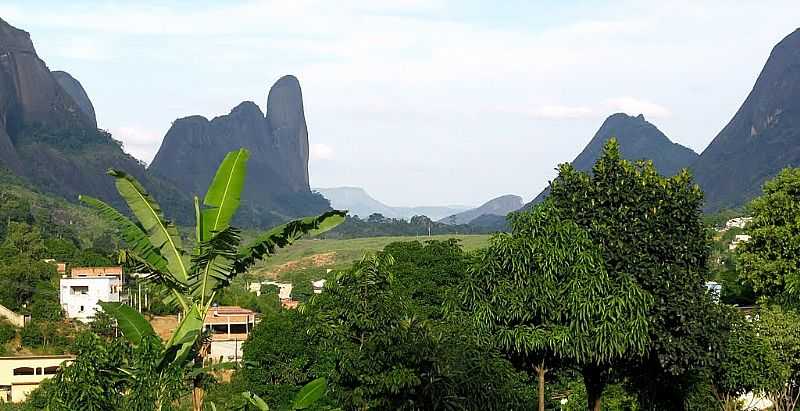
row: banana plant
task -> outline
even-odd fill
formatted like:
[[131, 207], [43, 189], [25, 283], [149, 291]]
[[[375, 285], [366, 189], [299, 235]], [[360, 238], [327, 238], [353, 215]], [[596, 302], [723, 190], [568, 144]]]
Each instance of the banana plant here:
[[[304, 236], [317, 235], [333, 228], [345, 220], [346, 211], [332, 210], [317, 216], [303, 218], [270, 229], [258, 236], [254, 242], [242, 246], [238, 228], [229, 225], [239, 207], [249, 153], [245, 148], [228, 153], [220, 165], [201, 203], [198, 197], [194, 197], [194, 207], [196, 220], [194, 248], [184, 249], [176, 224], [165, 218], [160, 206], [137, 180], [122, 171], [112, 169], [107, 173], [115, 179], [115, 186], [137, 220], [133, 221], [117, 210], [100, 200], [86, 196], [79, 197], [82, 202], [96, 209], [100, 215], [117, 227], [128, 248], [125, 253], [128, 260], [136, 266], [137, 270], [148, 274], [147, 279], [162, 286], [169, 294], [169, 299], [180, 307], [182, 314], [180, 323], [165, 345], [159, 367], [202, 365], [202, 350], [196, 349], [202, 332], [204, 319], [217, 293], [230, 284], [237, 275], [246, 271], [254, 264]], [[103, 309], [116, 319], [123, 334], [135, 346], [144, 336], [156, 334], [141, 314], [119, 303], [101, 303]], [[203, 406], [203, 393], [199, 382], [202, 374], [194, 371], [193, 409], [201, 410]]]

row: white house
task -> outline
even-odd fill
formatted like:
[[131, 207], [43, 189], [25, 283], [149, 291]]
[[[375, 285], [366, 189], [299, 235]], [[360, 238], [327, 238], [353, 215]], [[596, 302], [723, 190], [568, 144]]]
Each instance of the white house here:
[[740, 243], [749, 241], [752, 237], [749, 235], [744, 234], [735, 235], [735, 236], [733, 240], [730, 244], [729, 246], [729, 250], [734, 250]]
[[723, 230], [727, 230], [733, 228], [743, 228], [752, 221], [752, 217], [737, 217], [727, 221]]
[[316, 281], [312, 281], [312, 288], [314, 293], [317, 294], [321, 294], [327, 280], [325, 279], [321, 279]]
[[100, 308], [97, 302], [119, 302], [122, 289], [122, 275], [121, 270], [110, 270], [106, 273], [96, 270], [90, 275], [86, 271], [73, 269], [71, 278], [60, 278], [60, 302], [68, 318], [74, 318], [84, 322], [90, 322], [95, 314]]

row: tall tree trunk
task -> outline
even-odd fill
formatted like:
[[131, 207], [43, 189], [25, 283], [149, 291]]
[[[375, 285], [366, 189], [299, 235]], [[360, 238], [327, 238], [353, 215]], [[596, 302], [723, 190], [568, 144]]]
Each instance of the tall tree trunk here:
[[[204, 391], [202, 378], [202, 374], [193, 379], [192, 404], [192, 411], [203, 411], [204, 405]], [[200, 349], [197, 357], [195, 361], [200, 363], [201, 368], [204, 364], [204, 360], [207, 356], [210, 350], [210, 343], [204, 343]]]
[[602, 409], [601, 399], [606, 383], [602, 375], [602, 370], [593, 366], [586, 366], [582, 371], [582, 372], [587, 393], [588, 411], [601, 411]]
[[537, 374], [538, 384], [538, 411], [545, 411], [545, 375], [547, 371], [543, 360], [541, 364], [534, 367]]
[[193, 411], [203, 411], [204, 399], [204, 391], [203, 387], [199, 386], [195, 386], [193, 389], [192, 398]]

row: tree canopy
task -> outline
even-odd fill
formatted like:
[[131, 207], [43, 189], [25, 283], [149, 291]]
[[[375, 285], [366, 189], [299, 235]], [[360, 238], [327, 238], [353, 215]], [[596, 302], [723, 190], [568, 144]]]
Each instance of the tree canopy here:
[[561, 217], [573, 221], [586, 232], [593, 243], [598, 245], [604, 267], [611, 279], [629, 278], [650, 295], [654, 303], [647, 312], [650, 338], [647, 355], [643, 361], [627, 361], [632, 377], [638, 371], [644, 377], [631, 379], [645, 403], [659, 402], [658, 407], [680, 407], [681, 390], [675, 381], [665, 382], [661, 377], [678, 376], [715, 362], [714, 353], [723, 342], [724, 333], [720, 326], [718, 306], [706, 295], [705, 286], [710, 241], [702, 217], [703, 194], [686, 169], [671, 177], [660, 176], [651, 161], [630, 162], [621, 158], [618, 143], [610, 138], [590, 173], [580, 172], [568, 164], [560, 165], [558, 177], [551, 184], [550, 200]]

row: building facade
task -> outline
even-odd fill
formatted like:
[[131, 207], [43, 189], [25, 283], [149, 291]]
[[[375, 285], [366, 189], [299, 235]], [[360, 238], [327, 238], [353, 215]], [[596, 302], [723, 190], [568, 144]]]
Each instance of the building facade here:
[[210, 346], [209, 357], [216, 361], [221, 358], [224, 361], [240, 361], [242, 357], [242, 344], [248, 337], [250, 332], [257, 322], [255, 312], [236, 306], [222, 306], [218, 307], [211, 307], [208, 312], [204, 321], [204, 329], [212, 334], [212, 340]]
[[71, 276], [60, 280], [60, 303], [68, 318], [73, 318], [85, 322], [90, 322], [100, 308], [98, 302], [120, 302], [122, 289], [122, 267], [78, 267], [71, 270]]
[[7, 402], [21, 402], [25, 400], [30, 392], [37, 388], [42, 381], [51, 377], [57, 373], [64, 364], [74, 360], [74, 356], [64, 355], [46, 355], [42, 356], [28, 356], [0, 357], [0, 401]]

